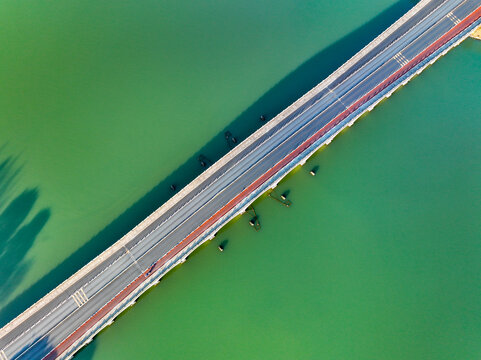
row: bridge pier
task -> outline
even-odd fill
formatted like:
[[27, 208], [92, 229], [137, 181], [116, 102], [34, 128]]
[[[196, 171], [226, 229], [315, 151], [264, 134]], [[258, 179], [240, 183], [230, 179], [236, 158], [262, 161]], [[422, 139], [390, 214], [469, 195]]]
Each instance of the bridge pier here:
[[480, 40], [481, 40], [481, 26], [480, 26], [474, 30], [471, 34], [470, 36], [475, 39]]
[[[92, 340], [93, 336], [105, 327], [113, 323], [117, 315], [130, 306], [134, 305], [139, 296], [151, 287], [156, 285], [165, 274], [177, 265], [184, 263], [189, 255], [205, 241], [212, 240], [221, 227], [238, 215], [244, 212], [252, 212], [254, 217], [249, 223], [256, 229], [258, 222], [257, 214], [249, 207], [258, 198], [269, 189], [274, 189], [282, 179], [299, 165], [303, 165], [321, 146], [329, 144], [346, 126], [351, 126], [366, 110], [370, 111], [378, 104], [440, 57], [467, 37], [481, 31], [481, 5], [459, 29], [445, 34], [435, 43], [426, 48], [407, 66], [406, 60], [399, 60], [399, 55], [394, 56], [401, 68], [364, 94], [354, 97], [349, 108], [339, 99], [346, 109], [334, 118], [325, 118], [326, 124], [308, 138], [293, 138], [302, 141], [294, 150], [285, 148], [294, 144], [285, 141], [281, 144], [288, 155], [278, 162], [271, 161], [271, 167], [265, 174], [257, 174], [257, 179], [252, 182], [252, 178], [244, 179], [242, 194], [232, 193], [229, 203], [225, 204], [200, 227], [181, 239], [171, 249], [172, 253], [149, 250], [141, 256], [150, 256], [148, 263], [155, 261], [157, 269], [145, 276], [141, 274], [138, 278], [123, 277], [123, 290], [93, 315], [86, 313], [86, 307], [76, 307], [72, 312], [77, 311], [76, 316], [84, 316], [85, 322], [72, 333], [68, 333], [66, 328], [61, 329], [67, 336], [66, 340], [55, 348], [56, 353], [47, 354], [47, 359], [58, 355], [62, 358], [69, 358], [81, 347]], [[309, 107], [302, 108], [311, 97], [314, 101], [320, 90], [325, 89], [340, 75], [385, 38], [392, 36], [393, 31], [430, 0], [421, 0], [412, 10], [324, 81], [307, 93], [213, 165], [204, 155], [198, 156], [202, 167], [209, 168], [131, 231], [120, 240], [14, 320], [0, 330], [0, 360], [8, 360], [7, 356], [17, 353], [28, 341], [28, 336], [22, 335], [35, 326], [48, 335], [50, 323], [32, 325], [31, 314], [43, 311], [43, 306], [64, 293], [71, 294], [79, 290], [76, 284], [79, 279], [85, 279], [86, 286], [92, 282], [104, 278], [115, 270], [124, 269], [114, 260], [105, 261], [122, 248], [140, 238], [143, 244], [158, 244], [159, 240], [149, 235], [162, 224], [155, 224], [165, 216], [167, 222], [172, 215], [167, 216], [166, 212], [205, 181], [210, 187], [207, 194], [213, 195], [220, 185], [211, 185], [216, 181], [211, 179], [216, 172], [250, 146], [255, 140], [267, 135], [269, 131], [297, 109], [304, 114]], [[62, 303], [52, 312], [59, 320], [74, 304], [70, 301]], [[18, 328], [27, 330], [13, 340], [3, 339], [11, 330]], [[85, 300], [103, 291], [105, 287], [97, 291], [91, 286], [91, 292], [85, 287]], [[91, 278], [88, 272], [101, 266], [103, 269], [96, 278]], [[190, 216], [198, 211], [195, 203], [189, 211], [181, 214]], [[255, 152], [258, 148], [249, 150], [262, 161], [267, 161], [265, 156]], [[314, 167], [309, 173], [314, 177], [318, 167]], [[282, 135], [295, 136], [292, 129]], [[287, 195], [283, 193], [278, 200], [285, 201]], [[147, 228], [152, 225], [157, 225], [153, 231]], [[126, 272], [118, 272], [122, 275], [115, 275], [117, 279]], [[110, 267], [116, 262], [118, 269]], [[172, 190], [177, 191], [174, 184]], [[64, 324], [59, 322], [59, 328]]]

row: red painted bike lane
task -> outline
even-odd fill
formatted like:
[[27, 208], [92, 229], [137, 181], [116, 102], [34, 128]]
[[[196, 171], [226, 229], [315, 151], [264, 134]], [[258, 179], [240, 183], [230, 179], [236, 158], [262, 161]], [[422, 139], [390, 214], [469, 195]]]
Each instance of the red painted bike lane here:
[[[245, 198], [252, 193], [298, 156], [315, 142], [332, 129], [356, 110], [429, 56], [467, 28], [481, 17], [481, 5], [464, 19], [404, 66], [336, 117], [263, 175], [249, 186], [195, 230], [157, 262], [152, 273], [159, 269], [166, 263], [177, 255], [188, 246], [204, 232], [214, 225], [218, 220], [230, 211]], [[147, 279], [146, 275], [146, 271], [124, 289], [92, 316], [75, 331], [47, 355], [44, 359], [54, 359], [66, 351], [90, 329], [98, 323], [113, 309], [125, 299]]]

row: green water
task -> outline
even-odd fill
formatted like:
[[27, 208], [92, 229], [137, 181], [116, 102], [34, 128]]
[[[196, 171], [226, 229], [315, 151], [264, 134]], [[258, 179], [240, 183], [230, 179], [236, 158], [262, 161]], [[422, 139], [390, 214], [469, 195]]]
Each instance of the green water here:
[[[481, 355], [481, 242], [481, 186], [481, 99], [481, 42], [469, 39], [372, 111], [278, 186], [287, 191], [294, 205], [288, 209], [267, 198], [256, 203], [263, 230], [256, 234], [242, 217], [225, 228], [212, 243], [206, 244], [77, 355], [78, 359], [188, 358], [211, 359], [473, 359]], [[199, 152], [214, 160], [227, 151], [222, 132], [229, 130], [242, 139], [260, 125], [256, 118], [262, 113], [273, 116], [340, 65], [415, 3], [411, 1], [374, 0], [367, 4], [356, 1], [203, 1], [125, 1], [117, 3], [93, 0], [80, 2], [40, 1], [4, 1], [0, 6], [2, 53], [0, 63], [0, 320], [4, 324], [121, 236], [171, 195], [169, 184], [184, 184], [201, 171], [196, 158]], [[310, 177], [305, 169], [319, 165], [318, 177]], [[215, 244], [228, 239], [225, 252], [219, 253]]]

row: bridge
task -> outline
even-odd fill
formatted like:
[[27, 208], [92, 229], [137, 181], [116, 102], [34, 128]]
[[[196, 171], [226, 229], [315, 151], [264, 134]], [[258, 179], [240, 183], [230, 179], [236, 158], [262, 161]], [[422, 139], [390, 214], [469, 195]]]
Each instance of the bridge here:
[[70, 358], [102, 329], [112, 323], [118, 314], [133, 304], [140, 295], [158, 282], [167, 272], [180, 263], [200, 244], [213, 238], [218, 230], [234, 217], [244, 212], [253, 201], [266, 191], [275, 187], [280, 180], [295, 167], [302, 164], [321, 146], [327, 144], [344, 128], [351, 125], [364, 113], [371, 110], [381, 101], [471, 34], [481, 23], [481, 0], [421, 0], [418, 4], [331, 75], [271, 120], [210, 167], [122, 238], [0, 330], [0, 360]]

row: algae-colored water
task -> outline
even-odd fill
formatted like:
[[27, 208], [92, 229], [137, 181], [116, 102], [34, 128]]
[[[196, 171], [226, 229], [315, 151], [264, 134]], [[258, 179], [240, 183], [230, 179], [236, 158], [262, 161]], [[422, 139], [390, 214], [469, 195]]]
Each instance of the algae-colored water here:
[[[256, 234], [242, 217], [231, 224], [213, 242], [201, 248], [77, 355], [78, 359], [186, 358], [209, 359], [472, 359], [481, 354], [481, 261], [481, 162], [481, 98], [481, 43], [470, 38], [367, 115], [318, 154], [306, 166], [319, 166], [318, 176], [313, 178], [301, 168], [280, 185], [294, 204], [288, 209], [267, 198], [256, 204], [263, 230]], [[2, 325], [99, 253], [170, 196], [169, 184], [183, 185], [201, 171], [196, 158], [200, 152], [214, 161], [228, 150], [222, 132], [229, 130], [242, 140], [257, 127], [260, 113], [273, 116], [336, 68], [413, 5], [413, 1], [378, 0], [369, 2], [287, 1], [256, 2], [136, 1], [113, 2], [5, 1], [0, 6], [2, 54], [0, 58], [0, 318]], [[214, 245], [228, 239], [223, 254]]]

